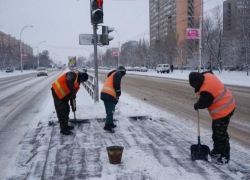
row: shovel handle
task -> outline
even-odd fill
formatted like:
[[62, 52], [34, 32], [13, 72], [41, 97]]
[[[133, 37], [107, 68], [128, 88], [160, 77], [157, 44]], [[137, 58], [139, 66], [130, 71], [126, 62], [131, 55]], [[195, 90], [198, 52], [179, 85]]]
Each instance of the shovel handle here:
[[199, 138], [200, 136], [200, 128], [199, 115], [199, 110], [197, 108], [196, 112], [197, 116], [197, 134]]
[[76, 122], [76, 114], [74, 110], [74, 119]]
[[[196, 112], [197, 116], [197, 133], [199, 139], [200, 136], [200, 128], [199, 115], [199, 111], [197, 108]], [[195, 93], [196, 100], [198, 101], [198, 93]]]
[[[76, 101], [77, 100], [73, 99], [73, 106], [76, 111]], [[74, 119], [76, 122], [76, 112], [74, 110]]]

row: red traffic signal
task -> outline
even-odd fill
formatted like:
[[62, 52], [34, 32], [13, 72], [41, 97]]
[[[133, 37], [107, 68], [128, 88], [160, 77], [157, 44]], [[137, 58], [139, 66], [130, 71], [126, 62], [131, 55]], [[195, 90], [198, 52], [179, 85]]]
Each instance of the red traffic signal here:
[[103, 0], [97, 0], [98, 6], [98, 8], [102, 8], [103, 4]]
[[90, 0], [90, 5], [91, 19], [91, 23], [94, 24], [98, 24], [103, 23], [103, 15], [104, 17], [103, 10], [103, 0]]

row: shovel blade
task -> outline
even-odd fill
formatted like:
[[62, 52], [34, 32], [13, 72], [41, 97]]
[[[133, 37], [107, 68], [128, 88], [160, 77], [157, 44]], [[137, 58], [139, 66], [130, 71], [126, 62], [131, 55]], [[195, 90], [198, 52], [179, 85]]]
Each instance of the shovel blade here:
[[191, 145], [190, 149], [191, 151], [191, 157], [192, 161], [199, 160], [203, 160], [208, 161], [208, 155], [210, 154], [210, 150], [208, 146], [199, 144], [195, 145]]

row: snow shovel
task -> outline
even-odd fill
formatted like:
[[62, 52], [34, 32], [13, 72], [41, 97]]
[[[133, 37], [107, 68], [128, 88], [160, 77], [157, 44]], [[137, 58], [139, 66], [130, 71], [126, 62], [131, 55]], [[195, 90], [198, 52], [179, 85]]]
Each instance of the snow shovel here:
[[75, 114], [76, 108], [76, 100], [75, 99], [71, 99], [70, 103], [72, 107], [72, 111], [74, 112], [74, 119], [76, 122], [76, 112]]
[[199, 116], [199, 112], [200, 111], [196, 110], [197, 114], [198, 125], [197, 126], [198, 142], [197, 146], [195, 143], [195, 145], [191, 145], [190, 150], [191, 148], [191, 157], [192, 161], [199, 160], [203, 160], [208, 161], [208, 155], [210, 154], [210, 150], [208, 146], [204, 145], [201, 145], [200, 140], [200, 129]]

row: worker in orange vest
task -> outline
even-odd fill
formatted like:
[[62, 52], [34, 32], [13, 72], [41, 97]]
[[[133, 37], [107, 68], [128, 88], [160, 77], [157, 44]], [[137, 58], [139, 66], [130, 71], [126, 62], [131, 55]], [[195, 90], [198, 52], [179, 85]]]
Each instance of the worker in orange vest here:
[[113, 114], [115, 110], [115, 107], [119, 100], [119, 98], [121, 94], [121, 81], [122, 77], [126, 74], [126, 69], [122, 66], [119, 67], [119, 68], [112, 71], [108, 73], [106, 81], [101, 91], [101, 98], [104, 102], [105, 107], [106, 111], [106, 120], [104, 128], [104, 130], [114, 133], [114, 129], [116, 126], [113, 122]]
[[230, 119], [234, 112], [236, 103], [234, 98], [231, 93], [211, 71], [201, 73], [195, 72], [191, 72], [189, 75], [189, 82], [191, 86], [195, 89], [196, 94], [198, 91], [199, 99], [194, 105], [195, 110], [199, 109], [203, 109], [207, 108], [212, 119], [213, 119], [212, 124], [212, 138], [214, 142], [213, 149], [210, 154], [212, 158], [216, 159], [216, 164], [225, 164], [229, 162], [230, 158], [230, 151], [229, 136], [227, 132], [228, 125], [230, 121]]
[[51, 88], [54, 101], [55, 108], [56, 110], [60, 125], [60, 133], [64, 135], [70, 135], [73, 133], [70, 131], [74, 129], [74, 127], [69, 125], [68, 124], [70, 110], [69, 101], [71, 102], [72, 110], [72, 111], [76, 111], [75, 107], [72, 105], [72, 101], [76, 99], [76, 95], [78, 91], [80, 88], [80, 83], [85, 83], [88, 79], [88, 74], [86, 73], [81, 72], [77, 71], [73, 71], [62, 74], [52, 85], [52, 88]]

